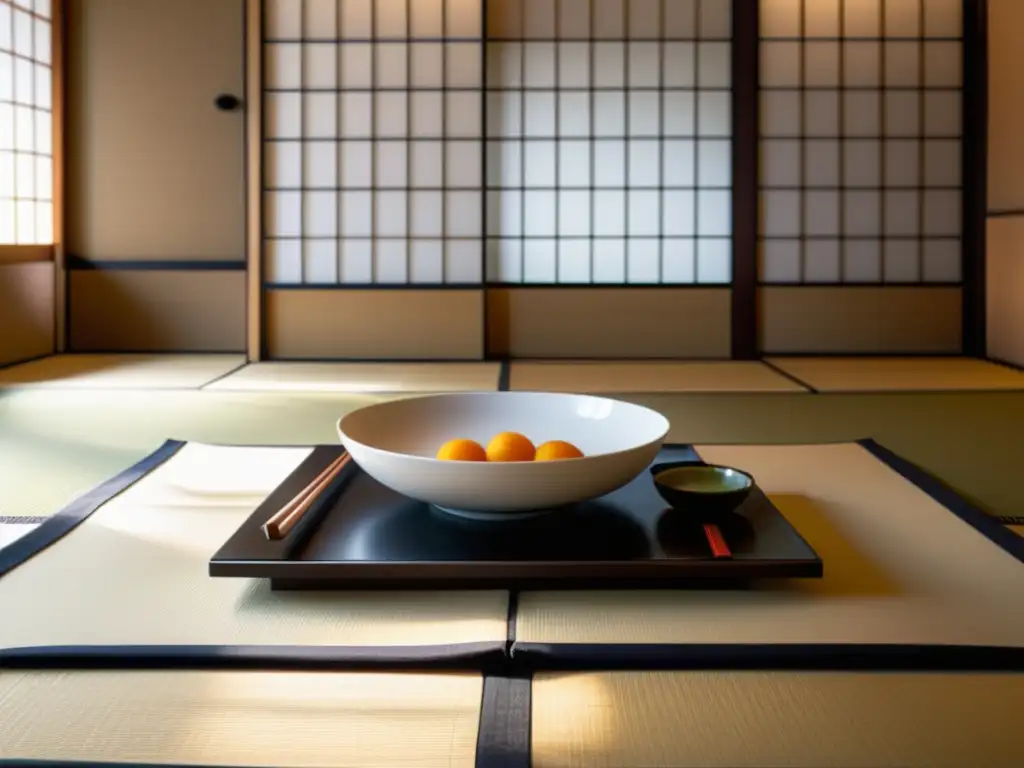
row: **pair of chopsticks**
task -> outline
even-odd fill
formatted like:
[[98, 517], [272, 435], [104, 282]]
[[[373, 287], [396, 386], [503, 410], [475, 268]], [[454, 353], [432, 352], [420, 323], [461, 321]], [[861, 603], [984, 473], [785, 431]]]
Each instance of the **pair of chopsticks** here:
[[269, 540], [277, 540], [285, 538], [288, 534], [301, 519], [317, 499], [347, 464], [351, 458], [347, 451], [334, 460], [290, 501], [269, 519], [261, 528]]

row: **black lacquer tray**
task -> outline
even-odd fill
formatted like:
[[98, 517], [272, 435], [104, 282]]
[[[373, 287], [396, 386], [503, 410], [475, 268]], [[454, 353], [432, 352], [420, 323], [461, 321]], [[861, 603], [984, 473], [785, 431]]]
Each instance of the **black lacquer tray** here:
[[[342, 452], [341, 446], [320, 446], [267, 499], [210, 560], [210, 576], [268, 578], [275, 589], [470, 588], [517, 588], [548, 589], [630, 587], [736, 586], [760, 578], [820, 578], [823, 561], [757, 487], [720, 529], [733, 555], [728, 559], [714, 559], [701, 524], [666, 505], [646, 471], [625, 487], [594, 501], [519, 521], [489, 522], [460, 519], [386, 488], [351, 463], [284, 540], [268, 541], [260, 527]], [[690, 446], [665, 446], [654, 463], [699, 459]]]

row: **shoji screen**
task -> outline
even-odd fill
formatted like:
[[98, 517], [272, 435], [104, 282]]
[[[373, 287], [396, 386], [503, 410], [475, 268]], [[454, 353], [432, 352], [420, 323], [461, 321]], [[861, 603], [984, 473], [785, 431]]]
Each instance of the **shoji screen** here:
[[760, 278], [763, 298], [763, 343], [767, 351], [957, 351], [960, 345], [962, 94], [963, 53], [962, 0], [761, 0], [761, 221]]
[[636, 0], [626, 3], [604, 0], [527, 0], [503, 3], [488, 19], [488, 281], [500, 283], [726, 284], [731, 278], [730, 156], [730, 3], [714, 1]]
[[482, 355], [482, 115], [482, 0], [266, 0], [264, 26], [264, 168], [265, 276], [271, 287], [267, 300], [269, 349], [276, 356], [470, 357]]
[[[731, 1], [723, 0], [491, 0], [487, 3], [486, 194], [487, 273], [492, 345], [496, 351], [522, 356], [617, 356], [728, 355], [731, 249]], [[702, 315], [708, 335], [696, 340], [688, 321]], [[727, 286], [719, 291], [667, 290], [686, 286]]]
[[0, 0], [0, 244], [46, 245], [53, 242], [53, 145], [51, 38], [50, 0]]
[[481, 278], [481, 57], [479, 0], [280, 0], [270, 3], [266, 68], [266, 168], [267, 275], [271, 283], [354, 284], [479, 283]]

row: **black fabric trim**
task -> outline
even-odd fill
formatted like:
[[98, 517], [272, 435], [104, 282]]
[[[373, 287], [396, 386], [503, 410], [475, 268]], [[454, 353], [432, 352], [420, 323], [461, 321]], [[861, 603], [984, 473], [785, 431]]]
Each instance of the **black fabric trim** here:
[[818, 390], [812, 385], [771, 362], [767, 358], [763, 358], [758, 361], [777, 374], [796, 384], [804, 389], [808, 392], [814, 394], [820, 394]]
[[970, 503], [942, 481], [872, 439], [865, 439], [857, 442], [878, 459], [988, 539], [994, 544], [1024, 563], [1024, 539], [1004, 526], [998, 518], [992, 516]]
[[[156, 764], [127, 762], [82, 761], [76, 760], [45, 760], [0, 758], [0, 768], [198, 768], [193, 764], [162, 763]], [[244, 768], [241, 766], [227, 766], [209, 765], [202, 768]]]
[[102, 506], [134, 484], [171, 457], [186, 444], [182, 441], [168, 440], [158, 449], [127, 469], [76, 499], [36, 528], [0, 551], [0, 578], [58, 541], [72, 531]]
[[[196, 388], [200, 391], [217, 383], [226, 379], [234, 374], [239, 372], [251, 365], [250, 360], [246, 359], [243, 362], [223, 373], [216, 376], [212, 379]], [[230, 392], [231, 390], [223, 390]]]
[[519, 591], [511, 588], [508, 592], [507, 625], [506, 649], [510, 656], [513, 647], [516, 641], [516, 629], [518, 609]]
[[1024, 648], [976, 646], [874, 644], [570, 644], [517, 643], [513, 651], [519, 663], [531, 669], [552, 671], [669, 670], [905, 671], [991, 671], [1024, 673]]
[[987, 356], [981, 359], [992, 364], [1007, 368], [1016, 372], [1024, 372], [1024, 364], [1014, 362], [997, 357], [991, 356]]
[[25, 647], [0, 650], [0, 667], [9, 669], [128, 670], [154, 669], [247, 670], [292, 670], [435, 669], [475, 671], [499, 671], [502, 667], [507, 653], [502, 640], [444, 645], [410, 646], [314, 646], [204, 645], [186, 646], [164, 645], [58, 646]]
[[244, 259], [224, 259], [210, 260], [188, 259], [162, 259], [154, 260], [144, 259], [122, 260], [89, 259], [75, 254], [69, 254], [66, 258], [66, 267], [68, 271], [234, 271], [245, 271], [248, 265]]
[[475, 764], [476, 768], [531, 768], [531, 755], [532, 684], [530, 678], [484, 677]]

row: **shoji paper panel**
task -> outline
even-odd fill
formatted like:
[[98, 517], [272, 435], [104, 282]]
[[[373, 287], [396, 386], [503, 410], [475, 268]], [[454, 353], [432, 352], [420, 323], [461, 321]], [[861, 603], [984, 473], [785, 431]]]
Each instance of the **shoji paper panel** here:
[[277, 284], [419, 284], [478, 284], [482, 281], [483, 227], [482, 157], [483, 103], [481, 0], [267, 0], [265, 30], [265, 213], [267, 281]]
[[761, 281], [776, 284], [829, 284], [852, 283], [957, 284], [961, 279], [961, 161], [962, 39], [961, 0], [762, 0], [761, 87]]
[[0, 244], [49, 244], [53, 242], [53, 151], [51, 27], [50, 0], [0, 0]]
[[488, 281], [500, 284], [728, 284], [731, 280], [731, 50], [731, 4], [730, 0], [490, 0], [487, 4], [486, 110], [486, 209]]

